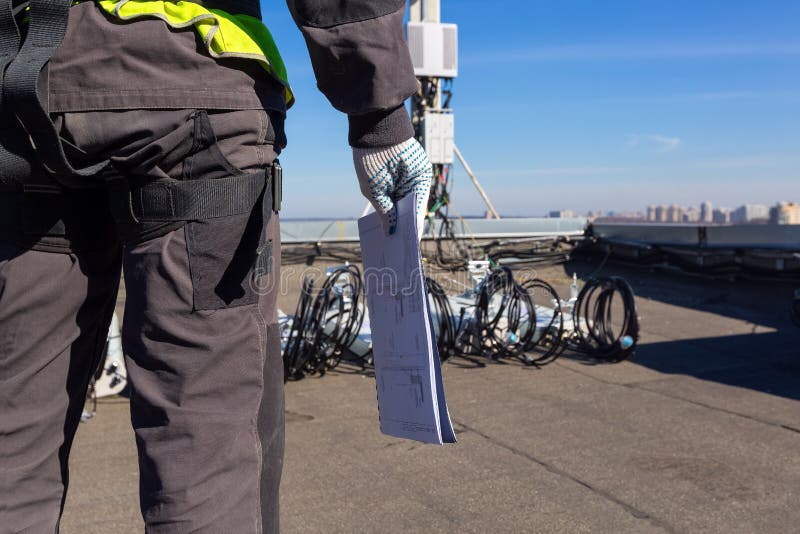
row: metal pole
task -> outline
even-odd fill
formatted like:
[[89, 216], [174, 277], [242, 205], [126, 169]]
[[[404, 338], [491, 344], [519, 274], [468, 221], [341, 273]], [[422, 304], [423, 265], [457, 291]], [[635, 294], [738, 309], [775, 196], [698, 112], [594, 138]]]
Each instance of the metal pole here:
[[412, 22], [422, 22], [422, 6], [421, 4], [422, 0], [411, 0], [410, 4], [409, 13], [409, 20]]
[[454, 152], [464, 167], [464, 168], [471, 179], [477, 190], [487, 206], [491, 214], [496, 220], [501, 218], [495, 209], [485, 191], [480, 184], [458, 148], [454, 144]]
[[441, 21], [440, 8], [440, 0], [411, 0], [409, 16], [409, 20], [413, 22], [433, 22], [437, 23]]

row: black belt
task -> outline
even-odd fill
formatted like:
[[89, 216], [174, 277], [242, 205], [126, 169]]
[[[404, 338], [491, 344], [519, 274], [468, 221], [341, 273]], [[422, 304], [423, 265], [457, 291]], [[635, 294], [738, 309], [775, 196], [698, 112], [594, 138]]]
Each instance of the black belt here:
[[[274, 211], [280, 211], [281, 168], [277, 160], [270, 168], [268, 172], [264, 171], [216, 179], [176, 181], [156, 181], [131, 190], [131, 211], [136, 219], [147, 221], [170, 221], [208, 219], [224, 217], [249, 212], [262, 193], [272, 200], [266, 204]], [[264, 189], [268, 185], [272, 186], [270, 190]]]

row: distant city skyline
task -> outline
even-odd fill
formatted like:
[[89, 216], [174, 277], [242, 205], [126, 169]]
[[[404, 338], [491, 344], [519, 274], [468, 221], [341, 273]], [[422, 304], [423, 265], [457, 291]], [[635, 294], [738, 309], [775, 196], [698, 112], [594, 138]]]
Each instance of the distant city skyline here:
[[[599, 219], [609, 221], [623, 221], [662, 224], [698, 224], [702, 225], [757, 224], [800, 224], [800, 203], [785, 201], [778, 202], [770, 206], [762, 204], [746, 204], [735, 207], [716, 207], [708, 200], [696, 205], [682, 206], [675, 204], [648, 204], [643, 211], [623, 211], [612, 210], [605, 212], [589, 212], [584, 215], [592, 220]], [[549, 217], [570, 217], [574, 213], [570, 211], [552, 211]]]
[[[505, 213], [501, 211], [501, 216], [512, 217], [562, 217], [594, 215], [605, 215], [612, 214], [620, 216], [641, 216], [646, 218], [650, 207], [656, 208], [663, 207], [665, 211], [671, 208], [679, 208], [683, 214], [694, 210], [697, 219], [702, 221], [702, 206], [707, 202], [710, 206], [710, 217], [713, 221], [714, 213], [720, 210], [728, 212], [733, 216], [736, 211], [748, 207], [761, 207], [764, 211], [760, 217], [751, 214], [748, 218], [768, 218], [768, 212], [771, 207], [782, 203], [795, 204], [800, 200], [784, 198], [769, 202], [746, 202], [730, 205], [723, 205], [708, 199], [699, 202], [686, 204], [661, 202], [654, 202], [627, 207], [607, 207], [595, 206], [589, 209], [574, 209], [569, 205], [558, 205], [558, 209], [552, 209], [531, 213]], [[485, 207], [482, 211], [468, 212], [459, 212], [461, 216], [478, 217], [484, 217], [486, 213]]]
[[[593, 183], [575, 170], [568, 173], [567, 169], [551, 170], [552, 174], [542, 174], [531, 180], [530, 193], [527, 187], [520, 187], [511, 180], [505, 181], [495, 177], [501, 175], [479, 169], [474, 170], [500, 214], [527, 216], [542, 215], [555, 210], [572, 210], [579, 213], [591, 211], [642, 211], [647, 204], [699, 205], [709, 199], [714, 206], [735, 208], [745, 204], [761, 204], [769, 206], [781, 201], [800, 201], [800, 157], [798, 157], [798, 173], [794, 188], [787, 185], [786, 180], [757, 176], [747, 180], [726, 180], [698, 175], [693, 179], [684, 179], [677, 182], [668, 178], [666, 172], [663, 179], [640, 179], [611, 175], [599, 183]], [[456, 165], [454, 172], [456, 184], [451, 201], [458, 213], [474, 215], [483, 213], [485, 207], [465, 173]]]

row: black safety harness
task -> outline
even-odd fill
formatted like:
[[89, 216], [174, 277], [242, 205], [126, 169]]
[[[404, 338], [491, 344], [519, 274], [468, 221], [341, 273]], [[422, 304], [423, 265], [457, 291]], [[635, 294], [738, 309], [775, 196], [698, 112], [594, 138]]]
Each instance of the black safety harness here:
[[0, 0], [0, 160], [0, 191], [22, 193], [26, 198], [24, 202], [28, 206], [49, 205], [40, 195], [61, 195], [76, 191], [103, 188], [108, 190], [113, 215], [118, 224], [133, 225], [143, 222], [175, 222], [226, 217], [249, 212], [262, 200], [265, 223], [272, 211], [279, 211], [281, 200], [282, 170], [277, 160], [265, 170], [218, 179], [176, 180], [158, 180], [140, 184], [134, 183], [108, 159], [83, 165], [74, 165], [86, 154], [59, 135], [58, 129], [49, 116], [47, 67], [50, 59], [62, 43], [66, 32], [71, 0], [30, 0], [26, 14], [29, 18], [26, 35], [22, 38], [14, 16], [21, 13], [25, 5], [14, 8], [11, 0]]

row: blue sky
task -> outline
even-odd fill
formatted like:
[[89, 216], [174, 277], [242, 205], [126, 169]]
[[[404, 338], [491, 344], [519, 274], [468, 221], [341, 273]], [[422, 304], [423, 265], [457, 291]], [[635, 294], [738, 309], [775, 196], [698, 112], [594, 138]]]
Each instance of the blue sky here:
[[[707, 199], [716, 205], [734, 207], [746, 202], [771, 204], [779, 200], [800, 200], [800, 3], [796, 0], [673, 0], [669, 2], [598, 0], [442, 0], [442, 20], [459, 25], [460, 69], [451, 103], [456, 115], [456, 142], [503, 215], [538, 215], [552, 209], [599, 210], [641, 210], [648, 203], [696, 204]], [[356, 217], [365, 205], [357, 186], [346, 136], [346, 118], [334, 110], [317, 90], [302, 36], [292, 23], [283, 0], [263, 2], [263, 16], [281, 48], [297, 98], [288, 120], [289, 145], [282, 159], [286, 171], [284, 217], [326, 216]], [[482, 214], [483, 206], [460, 165], [455, 164], [453, 206], [461, 214]]]

